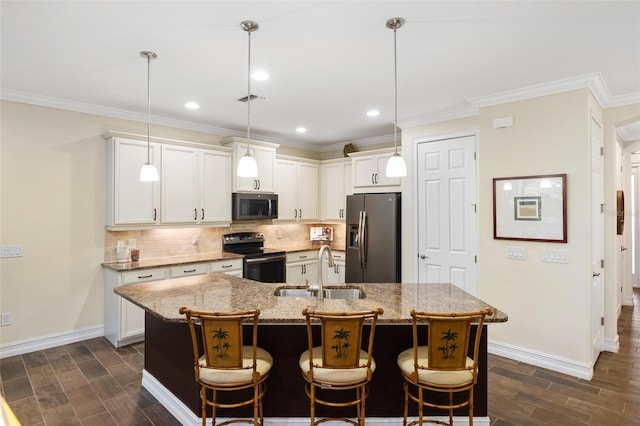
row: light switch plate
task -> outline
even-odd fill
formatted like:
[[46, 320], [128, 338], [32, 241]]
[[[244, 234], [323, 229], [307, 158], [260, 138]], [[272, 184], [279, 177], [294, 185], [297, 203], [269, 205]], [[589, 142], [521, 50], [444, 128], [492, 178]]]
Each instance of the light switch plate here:
[[526, 260], [526, 251], [524, 247], [508, 246], [507, 249], [507, 258], [509, 259]]
[[569, 254], [568, 250], [550, 249], [544, 249], [542, 252], [542, 262], [563, 263], [569, 263]]
[[23, 252], [22, 245], [5, 245], [3, 246], [2, 247], [2, 258], [22, 257], [23, 256]]

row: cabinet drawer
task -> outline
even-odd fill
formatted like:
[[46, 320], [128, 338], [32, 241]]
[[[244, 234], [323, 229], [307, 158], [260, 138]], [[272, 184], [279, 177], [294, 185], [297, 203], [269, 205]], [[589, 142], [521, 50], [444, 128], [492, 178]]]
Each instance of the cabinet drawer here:
[[187, 276], [192, 275], [203, 274], [207, 273], [207, 263], [199, 263], [197, 264], [190, 264], [175, 266], [170, 268], [170, 276], [173, 277]]
[[334, 260], [336, 263], [341, 261], [344, 262], [346, 258], [345, 256], [345, 252], [343, 251], [334, 251], [332, 252]]
[[166, 271], [163, 267], [162, 269], [148, 269], [123, 273], [122, 274], [122, 283], [125, 284], [156, 280], [162, 280], [166, 278]]
[[295, 252], [291, 253], [287, 253], [286, 258], [287, 256], [287, 263], [298, 262], [304, 262], [312, 260], [317, 261], [318, 251], [316, 250], [306, 250], [308, 251]]
[[210, 272], [224, 272], [242, 270], [243, 265], [243, 261], [240, 257], [239, 259], [235, 259], [223, 261], [210, 262]]

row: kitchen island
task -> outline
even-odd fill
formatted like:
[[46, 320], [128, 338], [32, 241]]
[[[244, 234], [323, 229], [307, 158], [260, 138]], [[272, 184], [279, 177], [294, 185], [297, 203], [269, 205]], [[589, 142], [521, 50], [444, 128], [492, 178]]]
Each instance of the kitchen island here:
[[[302, 310], [306, 308], [330, 311], [358, 311], [383, 307], [384, 313], [379, 319], [373, 354], [377, 364], [367, 401], [367, 417], [382, 419], [378, 424], [392, 424], [402, 417], [403, 396], [401, 375], [396, 364], [397, 354], [412, 345], [410, 309], [435, 312], [474, 311], [491, 306], [451, 284], [413, 284], [365, 283], [356, 285], [367, 293], [364, 299], [327, 299], [280, 297], [274, 295], [275, 289], [283, 284], [260, 283], [219, 273], [119, 286], [114, 290], [117, 294], [145, 310], [145, 362], [142, 384], [184, 424], [198, 424], [200, 409], [199, 387], [194, 378], [190, 337], [185, 317], [177, 312], [182, 305], [195, 310], [222, 311], [241, 311], [260, 308], [259, 345], [271, 353], [275, 361], [267, 384], [267, 393], [264, 399], [265, 418], [279, 419], [277, 424], [297, 424], [294, 418], [308, 418], [309, 406], [298, 364], [299, 355], [307, 348], [306, 332]], [[485, 324], [481, 343], [480, 372], [475, 394], [474, 416], [479, 425], [484, 417], [488, 425], [487, 400], [487, 332]], [[487, 318], [487, 323], [507, 322], [507, 315], [494, 308], [494, 314]], [[318, 416], [326, 416], [331, 412], [318, 410]], [[466, 410], [461, 410], [460, 415], [466, 415]]]

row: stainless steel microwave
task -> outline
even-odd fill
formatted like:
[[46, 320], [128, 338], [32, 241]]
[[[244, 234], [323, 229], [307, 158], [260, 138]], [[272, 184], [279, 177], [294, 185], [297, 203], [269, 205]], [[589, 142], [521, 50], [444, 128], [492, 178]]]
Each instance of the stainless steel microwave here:
[[232, 220], [251, 220], [274, 219], [278, 218], [278, 194], [249, 193], [232, 193]]

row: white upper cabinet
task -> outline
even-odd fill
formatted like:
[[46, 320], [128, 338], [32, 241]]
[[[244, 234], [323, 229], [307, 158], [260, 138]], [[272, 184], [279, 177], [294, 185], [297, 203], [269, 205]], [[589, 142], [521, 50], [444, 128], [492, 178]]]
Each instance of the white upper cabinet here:
[[236, 138], [229, 138], [221, 141], [221, 144], [233, 147], [234, 151], [233, 166], [232, 170], [233, 178], [233, 185], [232, 187], [234, 192], [274, 192], [274, 174], [276, 155], [276, 148], [280, 145], [259, 141], [251, 141], [248, 148], [249, 152], [256, 160], [258, 168], [258, 176], [255, 178], [237, 177], [237, 165], [240, 160], [247, 152], [247, 144], [246, 139]]
[[279, 157], [276, 161], [275, 184], [275, 190], [278, 195], [278, 219], [283, 220], [313, 220], [318, 219], [318, 198], [319, 168], [318, 163], [310, 160], [304, 161], [300, 161], [287, 157]]
[[231, 222], [231, 154], [227, 152], [221, 152], [213, 150], [179, 146], [163, 145], [162, 150], [162, 199], [161, 222], [166, 224], [175, 223], [198, 223]]
[[321, 213], [320, 218], [324, 220], [333, 220], [344, 221], [346, 214], [346, 196], [352, 194], [352, 165], [350, 159], [341, 159], [337, 161], [329, 160], [323, 163], [320, 170], [321, 180], [320, 192], [321, 196]]
[[[140, 225], [153, 225], [159, 222], [160, 194], [160, 187], [159, 182], [140, 182], [140, 170], [147, 161], [147, 143], [142, 141], [110, 136], [107, 140], [106, 156], [107, 162], [106, 169], [107, 201], [106, 223], [108, 227]], [[160, 144], [150, 143], [150, 162], [160, 169]]]
[[401, 184], [400, 177], [386, 178], [386, 166], [388, 159], [394, 154], [394, 148], [389, 149], [375, 150], [362, 152], [350, 153], [352, 160], [352, 169], [353, 189], [354, 193], [363, 192], [369, 192], [378, 190], [382, 192], [395, 190], [399, 190]]
[[216, 226], [230, 224], [231, 218], [232, 148], [170, 140], [166, 143], [151, 142], [150, 160], [159, 169], [160, 182], [140, 182], [139, 174], [142, 166], [147, 160], [147, 145], [145, 141], [121, 137], [115, 132], [111, 132], [112, 136], [107, 139], [107, 228], [115, 230], [120, 229], [137, 229], [155, 226], [179, 224], [206, 224]]

